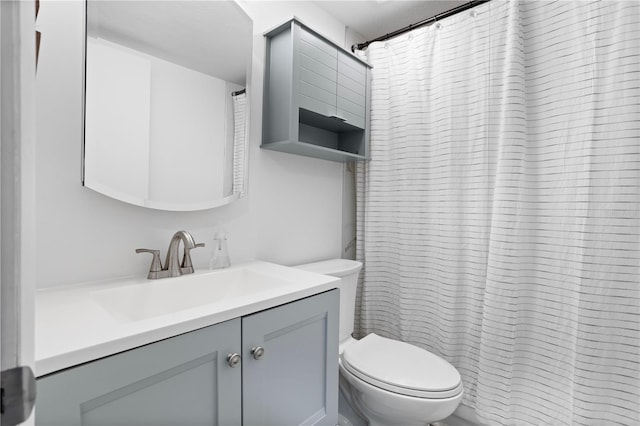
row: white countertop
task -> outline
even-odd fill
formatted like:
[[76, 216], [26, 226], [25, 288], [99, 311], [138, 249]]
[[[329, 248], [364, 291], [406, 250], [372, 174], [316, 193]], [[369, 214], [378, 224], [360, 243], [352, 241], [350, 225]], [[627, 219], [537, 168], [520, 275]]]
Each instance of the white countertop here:
[[[35, 368], [38, 377], [63, 369], [167, 338], [323, 292], [337, 287], [339, 279], [260, 261], [254, 261], [219, 271], [199, 271], [182, 277], [148, 280], [144, 277], [118, 279], [39, 290], [36, 295]], [[100, 300], [98, 296], [113, 289], [112, 294], [127, 294], [128, 289], [138, 289], [135, 295], [140, 296], [140, 289], [160, 283], [164, 286], [182, 284], [187, 289], [190, 282], [208, 280], [214, 281], [226, 272], [237, 270], [242, 268], [249, 269], [284, 280], [286, 284], [257, 290], [253, 288], [250, 292], [223, 297], [217, 300], [204, 300], [197, 306], [139, 319], [131, 319], [115, 312], [110, 312]], [[122, 300], [123, 304], [133, 304], [136, 300]]]

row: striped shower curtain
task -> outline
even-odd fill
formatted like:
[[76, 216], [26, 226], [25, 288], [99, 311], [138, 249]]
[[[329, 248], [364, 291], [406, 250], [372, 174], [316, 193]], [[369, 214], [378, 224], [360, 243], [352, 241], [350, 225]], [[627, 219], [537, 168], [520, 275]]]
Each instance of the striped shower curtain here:
[[367, 55], [372, 66], [371, 161], [357, 168], [357, 258], [365, 263], [359, 288], [356, 327], [359, 336], [372, 332], [416, 344], [449, 360], [462, 374], [465, 390], [463, 403], [472, 407], [484, 423], [506, 425], [640, 425], [640, 3], [636, 1], [492, 1], [433, 25], [369, 47]]

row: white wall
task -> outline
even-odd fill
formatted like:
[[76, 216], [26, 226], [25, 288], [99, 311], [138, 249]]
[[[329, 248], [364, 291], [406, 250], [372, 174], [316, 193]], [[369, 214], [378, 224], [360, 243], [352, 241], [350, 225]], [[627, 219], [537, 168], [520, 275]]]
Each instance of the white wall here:
[[[323, 11], [306, 2], [244, 2], [244, 6], [254, 21], [254, 61], [251, 80], [250, 179], [247, 197], [228, 206], [202, 212], [180, 213], [148, 210], [108, 198], [81, 186], [81, 149], [83, 4], [79, 1], [43, 0], [37, 25], [43, 34], [37, 77], [37, 124], [36, 240], [37, 284], [39, 288], [148, 272], [150, 258], [133, 252], [138, 247], [161, 249], [164, 255], [171, 235], [178, 229], [190, 230], [198, 242], [211, 243], [215, 225], [219, 223], [229, 232], [229, 248], [232, 262], [256, 258], [288, 265], [327, 258], [341, 256], [343, 169], [341, 164], [260, 149], [262, 88], [264, 53], [263, 32], [295, 15], [341, 45], [345, 37], [345, 27]], [[208, 248], [192, 251], [196, 268], [208, 264]]]

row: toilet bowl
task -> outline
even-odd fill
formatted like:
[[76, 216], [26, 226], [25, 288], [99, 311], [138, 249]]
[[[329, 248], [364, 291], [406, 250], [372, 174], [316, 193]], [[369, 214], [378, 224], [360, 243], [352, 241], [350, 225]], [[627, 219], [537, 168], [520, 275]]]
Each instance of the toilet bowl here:
[[297, 268], [340, 278], [340, 336], [339, 353], [340, 389], [353, 409], [369, 422], [369, 426], [414, 425], [424, 425], [447, 418], [456, 409], [463, 395], [463, 387], [459, 373], [450, 363], [434, 354], [411, 344], [383, 337], [372, 333], [359, 340], [352, 338], [357, 280], [362, 263], [350, 260], [336, 259], [297, 266]]
[[427, 351], [406, 343], [382, 337], [372, 333], [359, 340], [346, 345], [339, 358], [340, 372], [350, 386], [350, 402], [368, 420], [370, 425], [423, 425], [443, 419], [451, 415], [461, 401], [463, 390], [460, 375], [454, 367], [443, 359]]

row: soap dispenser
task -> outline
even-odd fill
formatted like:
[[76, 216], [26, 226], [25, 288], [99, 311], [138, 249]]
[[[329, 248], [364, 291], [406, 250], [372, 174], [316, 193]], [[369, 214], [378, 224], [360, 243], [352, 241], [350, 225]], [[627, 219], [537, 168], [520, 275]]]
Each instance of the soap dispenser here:
[[226, 268], [230, 266], [230, 262], [228, 254], [227, 245], [227, 237], [225, 233], [221, 231], [217, 231], [214, 235], [213, 247], [209, 267], [209, 269], [221, 269]]

